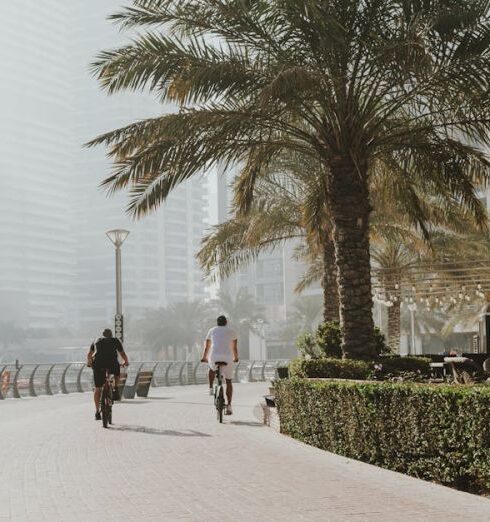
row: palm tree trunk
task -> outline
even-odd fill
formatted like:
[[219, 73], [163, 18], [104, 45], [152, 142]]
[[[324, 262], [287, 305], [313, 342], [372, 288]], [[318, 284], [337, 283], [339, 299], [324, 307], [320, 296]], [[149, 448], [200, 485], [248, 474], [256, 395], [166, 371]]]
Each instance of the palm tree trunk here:
[[400, 302], [396, 300], [393, 305], [388, 308], [388, 344], [391, 353], [396, 354], [400, 353], [400, 333], [401, 328], [400, 323]]
[[372, 314], [373, 307], [370, 270], [369, 235], [369, 218], [371, 210], [367, 181], [367, 168], [355, 163], [349, 155], [335, 157], [331, 162], [328, 177], [328, 193], [332, 218], [336, 260], [340, 309], [340, 318], [343, 331], [342, 349], [344, 358], [369, 359], [375, 357], [374, 324]]
[[335, 246], [333, 241], [329, 237], [323, 247], [323, 265], [324, 265], [322, 281], [323, 297], [323, 314], [325, 322], [339, 321], [339, 300], [337, 278], [337, 270], [335, 260]]

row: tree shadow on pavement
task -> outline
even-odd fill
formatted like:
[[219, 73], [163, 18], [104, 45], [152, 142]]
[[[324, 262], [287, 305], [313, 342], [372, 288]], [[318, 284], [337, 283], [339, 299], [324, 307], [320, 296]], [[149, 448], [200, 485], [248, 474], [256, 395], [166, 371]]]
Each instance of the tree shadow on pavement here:
[[141, 433], [153, 435], [171, 436], [182, 437], [212, 437], [209, 434], [193, 430], [178, 431], [174, 430], [167, 430], [135, 425], [112, 425], [111, 429], [119, 431], [124, 431], [137, 433]]

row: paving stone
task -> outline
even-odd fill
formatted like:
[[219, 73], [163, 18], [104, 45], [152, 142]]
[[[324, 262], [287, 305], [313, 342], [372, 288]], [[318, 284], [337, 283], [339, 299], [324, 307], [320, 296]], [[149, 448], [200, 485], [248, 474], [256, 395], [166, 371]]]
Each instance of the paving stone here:
[[234, 415], [219, 426], [206, 387], [198, 386], [151, 389], [149, 399], [126, 400], [114, 406], [114, 426], [105, 430], [94, 420], [90, 393], [0, 401], [0, 520], [29, 521], [69, 521], [128, 520], [248, 522], [301, 521], [343, 522], [398, 521], [490, 521], [490, 500], [429, 483], [321, 451], [285, 437], [258, 423], [252, 412], [267, 389], [265, 383], [236, 385]]

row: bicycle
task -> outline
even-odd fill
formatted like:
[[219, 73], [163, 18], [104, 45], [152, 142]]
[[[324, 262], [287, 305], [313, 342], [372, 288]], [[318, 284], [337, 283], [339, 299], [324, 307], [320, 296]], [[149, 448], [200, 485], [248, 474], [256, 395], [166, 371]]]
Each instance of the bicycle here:
[[216, 367], [217, 367], [216, 374], [214, 390], [214, 402], [217, 412], [217, 418], [219, 423], [223, 423], [223, 412], [225, 407], [225, 403], [223, 382], [223, 378], [221, 372], [221, 367], [228, 364], [225, 362], [221, 361], [215, 363]]
[[114, 375], [108, 370], [106, 370], [106, 376], [104, 384], [102, 390], [100, 402], [100, 409], [102, 418], [102, 422], [103, 428], [107, 428], [109, 424], [112, 424], [112, 415], [113, 395], [114, 385], [115, 387]]

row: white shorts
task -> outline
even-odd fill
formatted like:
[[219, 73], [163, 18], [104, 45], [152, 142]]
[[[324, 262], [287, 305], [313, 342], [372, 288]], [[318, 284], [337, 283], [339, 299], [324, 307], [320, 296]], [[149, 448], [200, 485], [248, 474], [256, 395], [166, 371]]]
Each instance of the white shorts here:
[[221, 366], [221, 374], [227, 379], [233, 379], [234, 368], [234, 364], [231, 360], [227, 360], [222, 357], [216, 358], [210, 358], [208, 363], [211, 370], [216, 371], [217, 367], [216, 366], [216, 362], [222, 361], [227, 362], [227, 366]]

